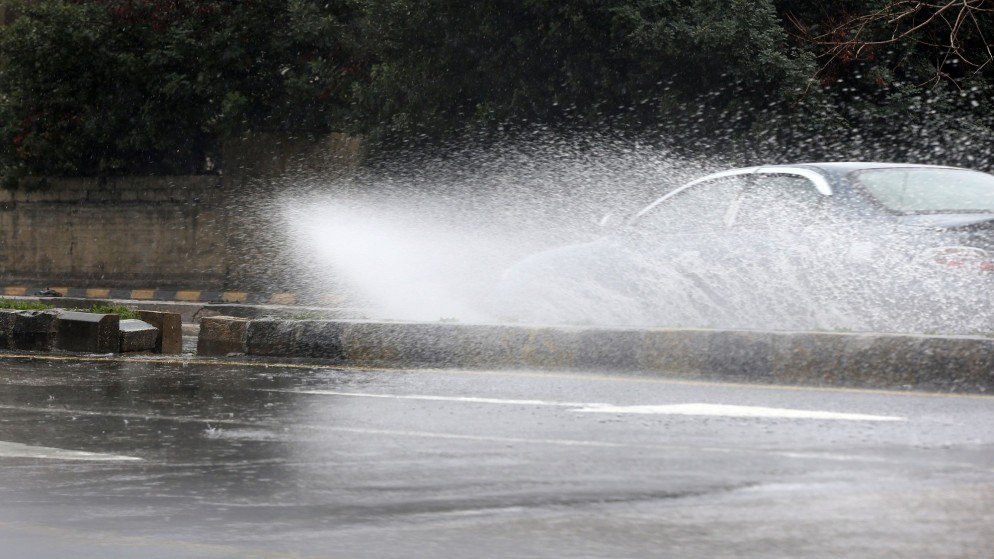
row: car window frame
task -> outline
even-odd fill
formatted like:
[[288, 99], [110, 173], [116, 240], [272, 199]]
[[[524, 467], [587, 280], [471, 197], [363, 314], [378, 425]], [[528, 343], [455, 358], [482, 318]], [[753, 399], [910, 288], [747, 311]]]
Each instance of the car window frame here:
[[699, 184], [716, 179], [742, 175], [765, 174], [781, 174], [797, 176], [808, 179], [815, 187], [818, 192], [826, 196], [834, 196], [834, 190], [826, 177], [817, 171], [800, 167], [788, 166], [753, 166], [755, 167], [737, 168], [710, 174], [691, 181], [665, 194], [648, 205], [638, 212], [629, 220], [628, 225], [633, 226], [645, 215], [666, 201], [682, 192]]
[[[791, 177], [805, 180], [809, 186], [799, 188], [811, 188], [819, 196], [818, 201], [822, 211], [831, 211], [824, 205], [829, 203], [834, 192], [821, 174], [816, 175], [823, 180], [821, 182], [812, 180], [810, 175], [791, 172], [785, 172], [779, 168], [763, 168], [753, 174], [753, 179], [748, 182], [749, 187], [754, 185], [759, 176], [780, 176]], [[739, 223], [740, 212], [743, 202], [743, 197], [749, 194], [748, 186], [742, 190], [730, 206], [726, 226], [731, 229], [745, 230], [757, 228], [748, 225]]]
[[[640, 220], [645, 219], [658, 208], [666, 202], [677, 197], [693, 188], [703, 188], [716, 181], [744, 175], [747, 183], [752, 172], [745, 172], [741, 169], [735, 169], [729, 171], [708, 175], [687, 183], [663, 196], [641, 210], [628, 222], [627, 229], [631, 231], [639, 231]], [[726, 229], [730, 226], [729, 217], [730, 213], [738, 197], [738, 193], [734, 193], [721, 215], [719, 222], [721, 227]], [[678, 232], [674, 231], [667, 234], [675, 235], [682, 234], [700, 234], [705, 231], [692, 231]]]

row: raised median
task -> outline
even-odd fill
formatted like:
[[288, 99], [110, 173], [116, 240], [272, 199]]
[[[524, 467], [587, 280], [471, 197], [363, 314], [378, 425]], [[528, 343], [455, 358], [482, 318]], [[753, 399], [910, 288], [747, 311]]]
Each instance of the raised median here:
[[932, 336], [928, 335], [669, 329], [603, 328], [337, 320], [249, 319], [220, 316], [203, 319], [197, 348], [200, 355], [242, 354], [275, 357], [316, 358], [355, 365], [394, 367], [442, 367], [597, 371], [729, 381], [780, 383], [814, 386], [842, 386], [951, 391], [979, 393], [994, 390], [994, 339], [976, 336]]

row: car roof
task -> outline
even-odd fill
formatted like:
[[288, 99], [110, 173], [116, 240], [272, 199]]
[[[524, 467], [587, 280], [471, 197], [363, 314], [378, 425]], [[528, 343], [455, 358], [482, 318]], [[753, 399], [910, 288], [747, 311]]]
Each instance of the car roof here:
[[785, 172], [793, 172], [800, 174], [815, 172], [830, 178], [837, 179], [845, 176], [854, 171], [896, 168], [948, 169], [969, 170], [963, 168], [948, 166], [902, 163], [878, 162], [852, 162], [809, 162], [793, 164], [773, 164], [729, 169], [701, 177], [686, 185], [713, 178], [743, 174], [748, 174], [757, 172], [768, 173], [781, 169]]
[[903, 163], [881, 162], [807, 162], [807, 163], [772, 165], [763, 167], [810, 168], [837, 175], [846, 174], [854, 171], [874, 169], [891, 168], [933, 168], [956, 169], [958, 167], [947, 166]]
[[755, 173], [776, 174], [777, 169], [782, 169], [786, 173], [796, 174], [805, 176], [812, 180], [823, 194], [831, 195], [834, 190], [829, 182], [837, 182], [843, 177], [851, 172], [871, 169], [904, 168], [964, 169], [959, 167], [901, 163], [875, 162], [811, 162], [809, 163], [764, 165], [729, 169], [700, 177], [665, 194], [635, 214], [633, 221], [649, 212], [661, 203], [688, 188], [705, 181], [716, 178]]

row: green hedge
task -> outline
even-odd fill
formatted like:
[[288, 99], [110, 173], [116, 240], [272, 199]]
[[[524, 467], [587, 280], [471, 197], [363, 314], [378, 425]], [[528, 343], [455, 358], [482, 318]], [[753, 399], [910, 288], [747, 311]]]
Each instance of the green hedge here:
[[298, 134], [327, 132], [341, 107], [350, 82], [347, 49], [340, 43], [340, 10], [326, 3], [302, 1], [102, 0], [80, 1], [39, 0], [19, 3], [20, 18], [0, 32], [0, 159], [6, 174], [31, 173], [77, 175], [128, 173], [208, 173], [219, 165], [221, 141], [260, 129], [289, 131]]
[[[980, 9], [969, 12], [952, 41], [947, 17], [928, 18], [928, 4], [888, 0], [817, 2], [813, 0], [259, 0], [38, 0], [14, 3], [22, 16], [0, 32], [0, 166], [4, 175], [44, 174], [201, 173], [224, 167], [219, 148], [225, 140], [264, 131], [296, 136], [341, 131], [364, 134], [372, 144], [385, 148], [469, 138], [488, 138], [537, 130], [611, 130], [704, 151], [740, 150], [743, 158], [900, 158], [971, 164], [991, 160], [991, 99], [994, 72], [983, 29], [994, 29], [994, 14]], [[895, 23], [888, 10], [912, 6], [921, 11]]]

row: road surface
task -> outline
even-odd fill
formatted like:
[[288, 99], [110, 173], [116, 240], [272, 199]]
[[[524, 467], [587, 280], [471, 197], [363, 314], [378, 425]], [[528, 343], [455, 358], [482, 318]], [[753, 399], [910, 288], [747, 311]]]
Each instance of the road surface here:
[[986, 397], [679, 382], [640, 377], [514, 372], [364, 370], [257, 361], [211, 362], [182, 359], [93, 359], [0, 356], [0, 558], [481, 557], [783, 557], [990, 557], [994, 536], [994, 399]]

